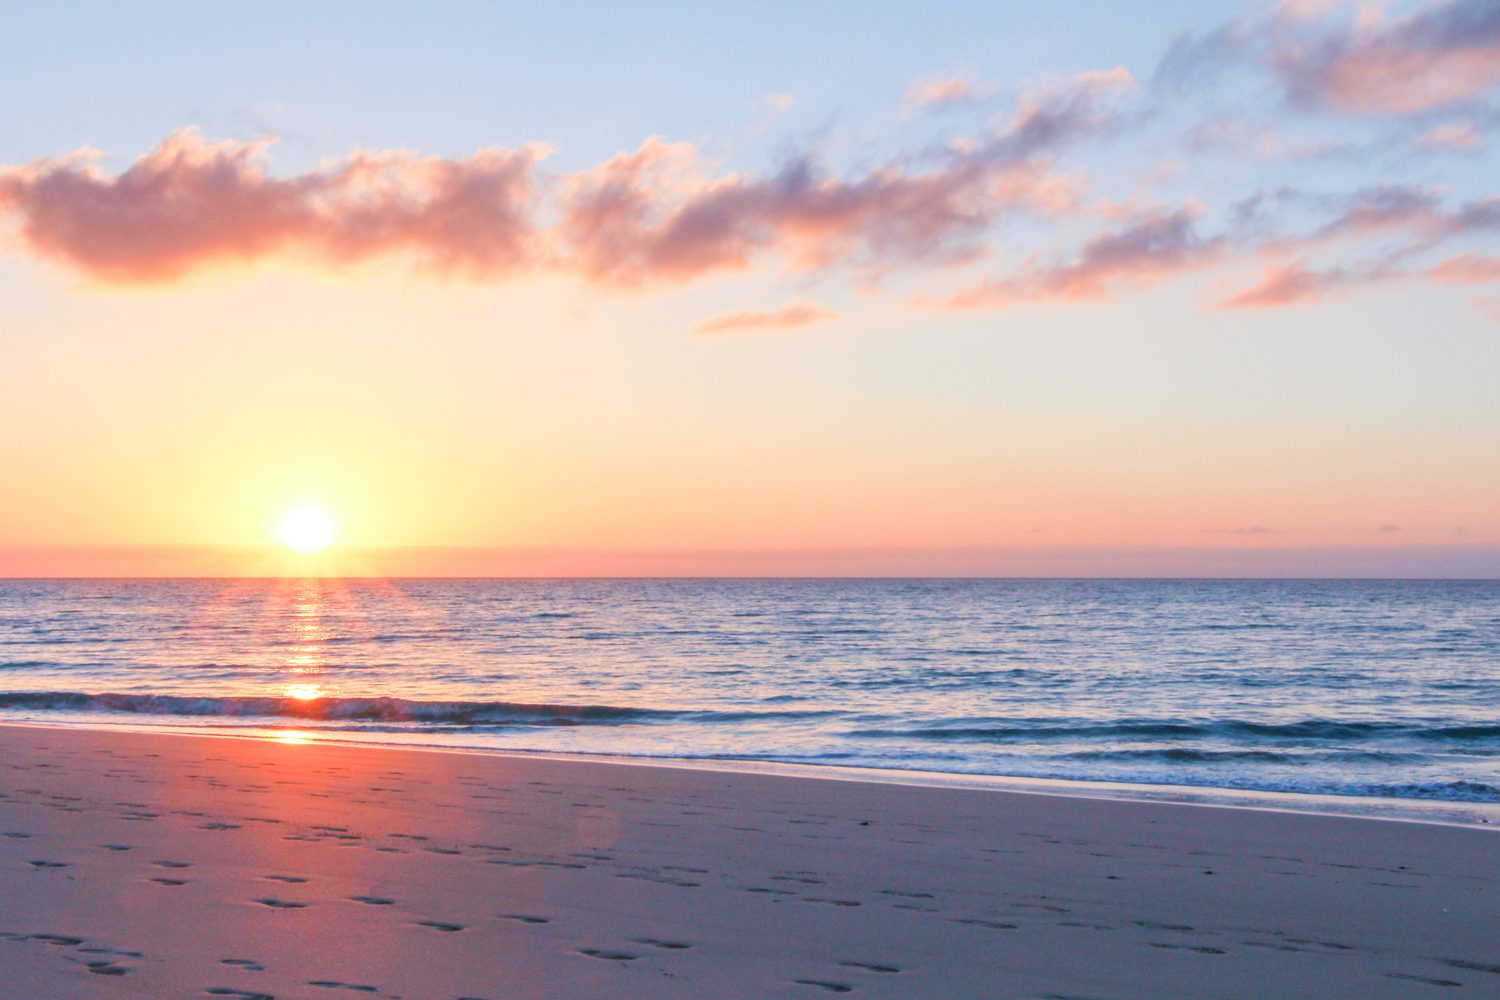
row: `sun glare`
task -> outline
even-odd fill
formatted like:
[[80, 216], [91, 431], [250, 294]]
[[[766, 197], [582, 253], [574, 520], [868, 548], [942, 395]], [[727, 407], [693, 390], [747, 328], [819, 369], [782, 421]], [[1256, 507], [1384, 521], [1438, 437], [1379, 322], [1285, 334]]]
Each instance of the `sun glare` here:
[[324, 511], [311, 507], [302, 507], [288, 514], [281, 522], [277, 531], [278, 538], [287, 545], [301, 553], [311, 553], [323, 548], [333, 541], [334, 525], [332, 518]]
[[312, 700], [326, 696], [321, 688], [313, 684], [289, 685], [285, 690], [286, 696], [296, 700]]

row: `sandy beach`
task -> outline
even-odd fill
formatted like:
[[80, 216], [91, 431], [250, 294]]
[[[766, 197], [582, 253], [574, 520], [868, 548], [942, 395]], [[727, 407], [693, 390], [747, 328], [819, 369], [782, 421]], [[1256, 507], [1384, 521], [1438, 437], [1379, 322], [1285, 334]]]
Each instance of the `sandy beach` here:
[[0, 995], [9, 998], [216, 997], [292, 1000], [358, 995], [425, 1000], [552, 998], [792, 998], [846, 993], [874, 998], [1370, 998], [1500, 994], [1500, 841], [1491, 830], [1280, 812], [891, 785], [612, 763], [223, 738], [2, 726], [0, 796]]

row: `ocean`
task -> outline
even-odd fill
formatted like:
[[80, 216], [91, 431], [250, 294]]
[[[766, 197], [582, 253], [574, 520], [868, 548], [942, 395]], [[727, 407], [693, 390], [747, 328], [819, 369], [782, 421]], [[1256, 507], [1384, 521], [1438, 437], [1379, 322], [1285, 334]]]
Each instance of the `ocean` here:
[[0, 580], [0, 720], [333, 739], [477, 749], [789, 763], [961, 774], [1500, 804], [1500, 581], [917, 580]]

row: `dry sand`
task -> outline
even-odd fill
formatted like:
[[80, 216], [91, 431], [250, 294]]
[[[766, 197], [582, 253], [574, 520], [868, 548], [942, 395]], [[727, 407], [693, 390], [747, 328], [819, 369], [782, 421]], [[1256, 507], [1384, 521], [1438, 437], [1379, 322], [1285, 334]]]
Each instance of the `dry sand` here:
[[0, 725], [0, 996], [8, 1000], [139, 997], [329, 1000], [360, 995], [411, 1000], [558, 998], [816, 998], [836, 993], [873, 998], [1354, 998], [1500, 995], [1500, 839], [1490, 830], [1326, 816], [706, 771], [617, 763]]

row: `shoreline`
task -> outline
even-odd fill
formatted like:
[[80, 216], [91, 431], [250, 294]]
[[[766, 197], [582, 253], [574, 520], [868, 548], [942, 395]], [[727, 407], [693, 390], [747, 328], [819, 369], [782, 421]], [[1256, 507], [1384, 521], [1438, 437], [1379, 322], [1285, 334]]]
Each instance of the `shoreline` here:
[[76, 724], [4, 720], [0, 725], [41, 729], [139, 733], [391, 749], [471, 755], [624, 764], [735, 774], [752, 774], [915, 787], [984, 790], [1110, 801], [1149, 802], [1355, 818], [1500, 830], [1500, 804], [1437, 799], [1311, 793], [1218, 786], [1056, 778], [728, 758], [694, 758], [624, 754], [570, 753], [547, 750], [454, 746], [393, 740], [332, 738], [314, 730], [277, 730], [243, 727], [246, 731], [172, 726]]

